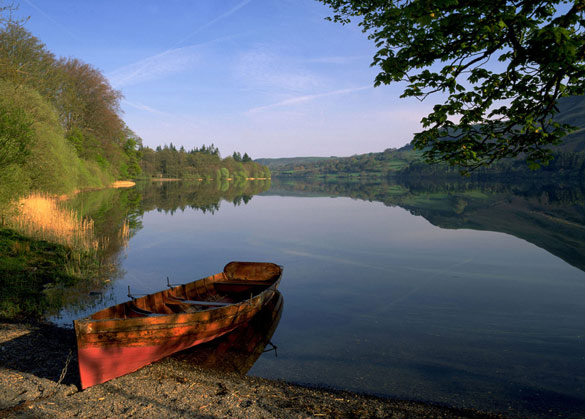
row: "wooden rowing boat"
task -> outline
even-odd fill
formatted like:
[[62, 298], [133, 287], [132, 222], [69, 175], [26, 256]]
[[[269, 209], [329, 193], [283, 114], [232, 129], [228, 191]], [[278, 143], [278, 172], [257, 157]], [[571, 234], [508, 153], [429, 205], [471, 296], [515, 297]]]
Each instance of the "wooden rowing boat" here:
[[134, 371], [148, 364], [174, 353], [214, 339], [227, 333], [252, 319], [275, 294], [282, 275], [282, 267], [271, 263], [243, 262], [232, 262], [226, 265], [223, 272], [186, 284], [177, 286], [104, 309], [86, 318], [74, 321], [78, 348], [78, 358], [82, 389], [86, 388]]

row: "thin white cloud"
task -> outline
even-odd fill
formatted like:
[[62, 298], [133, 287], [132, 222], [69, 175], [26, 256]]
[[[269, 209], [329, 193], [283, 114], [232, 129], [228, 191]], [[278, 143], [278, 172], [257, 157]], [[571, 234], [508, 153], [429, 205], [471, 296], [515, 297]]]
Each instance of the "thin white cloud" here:
[[196, 51], [196, 46], [190, 46], [181, 48], [171, 49], [120, 68], [107, 74], [108, 79], [115, 88], [120, 88], [125, 86], [137, 84], [182, 72], [191, 67], [199, 61], [199, 55]]
[[308, 58], [302, 61], [306, 63], [329, 64], [346, 64], [360, 60], [364, 60], [364, 57], [360, 56], [324, 56], [326, 57]]
[[144, 104], [140, 103], [132, 102], [125, 99], [124, 100], [123, 98], [122, 103], [139, 110], [145, 111], [149, 113], [158, 115], [167, 116], [172, 116], [172, 115], [166, 112], [161, 111]]
[[323, 85], [323, 81], [321, 77], [303, 67], [298, 65], [299, 61], [284, 54], [273, 51], [271, 47], [267, 46], [258, 46], [253, 49], [239, 55], [233, 68], [235, 76], [239, 83], [244, 86], [259, 91], [263, 90], [276, 91], [301, 92], [309, 90], [315, 90]]
[[147, 115], [142, 115], [152, 121], [156, 121], [157, 124], [163, 123], [167, 127], [181, 125], [181, 126], [190, 128], [195, 127], [200, 125], [200, 122], [190, 117], [182, 115], [178, 113], [171, 113], [159, 110], [143, 103], [135, 102], [131, 102], [123, 98], [122, 102], [126, 105], [138, 110], [146, 112], [149, 114], [161, 117], [159, 118]]
[[251, 0], [245, 0], [234, 7], [228, 11], [221, 15], [215, 18], [203, 25], [198, 28], [185, 37], [178, 41], [177, 41], [175, 45], [179, 45], [183, 43], [202, 31], [222, 20], [232, 15], [245, 6], [251, 2]]
[[372, 88], [372, 85], [354, 88], [350, 88], [332, 91], [318, 94], [308, 95], [299, 96], [291, 98], [275, 103], [250, 109], [247, 111], [250, 113], [255, 113], [279, 107], [284, 107], [298, 104], [307, 102], [326, 97], [350, 94]]
[[252, 1], [253, 0], [245, 0], [226, 12], [198, 28], [194, 31], [174, 44], [174, 47], [152, 56], [110, 72], [107, 76], [114, 87], [119, 88], [161, 78], [184, 71], [199, 61], [199, 54], [195, 54], [195, 48], [208, 44], [232, 39], [236, 36], [226, 36], [192, 45], [184, 47], [175, 48], [203, 30], [232, 15]]
[[139, 84], [144, 82], [167, 77], [167, 76], [183, 72], [195, 66], [203, 61], [203, 54], [202, 47], [212, 44], [231, 40], [240, 34], [226, 36], [180, 48], [172, 48], [134, 63], [129, 64], [118, 69], [112, 71], [106, 75], [113, 87], [118, 88], [131, 85]]

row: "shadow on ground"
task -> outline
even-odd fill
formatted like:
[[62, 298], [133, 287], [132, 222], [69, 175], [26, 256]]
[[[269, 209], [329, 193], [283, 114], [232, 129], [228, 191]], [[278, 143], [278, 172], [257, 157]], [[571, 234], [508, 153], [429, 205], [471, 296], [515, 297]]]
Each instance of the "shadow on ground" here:
[[24, 327], [17, 324], [0, 324], [0, 366], [9, 369], [30, 374], [56, 382], [67, 385], [73, 384], [79, 386], [80, 381], [77, 363], [76, 339], [74, 330], [61, 328], [52, 325], [42, 324]]

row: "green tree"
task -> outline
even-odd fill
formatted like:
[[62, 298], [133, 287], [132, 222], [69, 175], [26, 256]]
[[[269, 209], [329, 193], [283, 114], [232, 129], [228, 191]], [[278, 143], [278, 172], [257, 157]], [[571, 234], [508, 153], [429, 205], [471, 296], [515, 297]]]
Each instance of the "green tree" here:
[[[85, 161], [86, 168], [99, 166], [101, 173], [107, 177], [114, 175], [131, 176], [138, 167], [127, 143], [127, 128], [122, 119], [119, 104], [122, 95], [110, 86], [106, 78], [95, 68], [76, 59], [56, 59], [43, 43], [24, 28], [20, 22], [12, 20], [9, 15], [13, 8], [9, 6], [2, 7], [0, 1], [0, 82], [10, 83], [15, 90], [31, 89], [39, 94], [44, 102], [56, 110], [65, 136], [74, 146], [77, 155]], [[4, 113], [4, 123], [17, 115]], [[33, 111], [28, 107], [24, 110], [28, 114]], [[11, 140], [14, 145], [15, 137]]]
[[14, 164], [22, 164], [30, 153], [29, 145], [33, 140], [32, 122], [29, 117], [22, 109], [5, 106], [4, 102], [5, 96], [0, 99], [0, 170], [4, 170], [8, 166]]
[[345, 24], [356, 17], [361, 27], [378, 48], [371, 64], [381, 69], [375, 80], [375, 86], [404, 80], [407, 84], [402, 96], [423, 99], [434, 93], [447, 94], [445, 103], [435, 105], [432, 113], [422, 119], [423, 131], [415, 135], [413, 145], [418, 149], [423, 149], [428, 162], [446, 161], [467, 169], [492, 164], [495, 160], [523, 155], [532, 168], [551, 160], [551, 150], [571, 128], [554, 121], [557, 101], [560, 97], [585, 94], [585, 24], [584, 15], [585, 3], [581, 0], [348, 0], [319, 0], [332, 7], [334, 14], [331, 20]]

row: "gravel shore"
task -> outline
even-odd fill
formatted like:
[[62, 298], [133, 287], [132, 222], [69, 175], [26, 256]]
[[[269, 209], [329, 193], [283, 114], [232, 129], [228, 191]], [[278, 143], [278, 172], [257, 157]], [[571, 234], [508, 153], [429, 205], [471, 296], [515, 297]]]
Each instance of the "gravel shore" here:
[[74, 330], [60, 328], [47, 324], [28, 324], [0, 322], [0, 417], [48, 418], [53, 417], [140, 417], [191, 418], [195, 417], [274, 418], [370, 417], [391, 418], [494, 418], [502, 416], [429, 404], [380, 398], [344, 392], [305, 387], [284, 382], [219, 372], [188, 364], [180, 357], [170, 357], [115, 380], [80, 391]]

